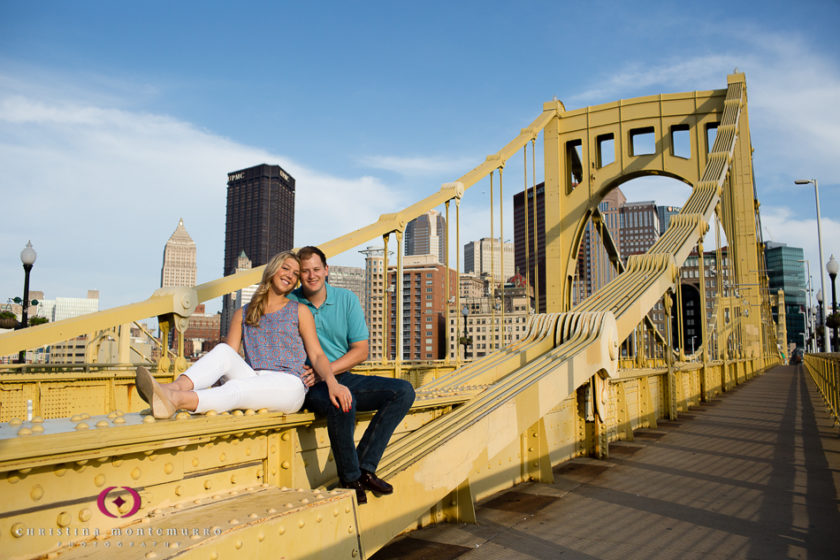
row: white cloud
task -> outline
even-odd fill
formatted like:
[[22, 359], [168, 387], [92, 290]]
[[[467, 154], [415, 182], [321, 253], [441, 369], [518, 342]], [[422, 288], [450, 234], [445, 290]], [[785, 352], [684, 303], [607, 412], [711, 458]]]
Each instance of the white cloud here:
[[23, 274], [10, 273], [20, 267], [18, 252], [30, 238], [39, 255], [32, 276], [32, 290], [43, 290], [47, 298], [85, 295], [87, 289], [100, 289], [103, 308], [147, 299], [159, 283], [163, 246], [181, 217], [197, 245], [199, 282], [221, 277], [224, 239], [226, 180], [227, 172], [261, 163], [279, 163], [297, 179], [296, 243], [319, 243], [368, 224], [383, 212], [392, 212], [399, 196], [375, 177], [336, 177], [309, 168], [283, 156], [231, 141], [168, 116], [137, 112], [70, 99], [58, 99], [54, 89], [49, 96], [33, 85], [33, 95], [22, 94], [24, 87], [18, 80], [12, 93], [0, 89], [0, 168], [4, 169], [3, 192], [5, 212], [0, 228], [0, 240], [5, 248], [0, 264], [6, 272], [0, 281], [3, 298], [20, 295]]
[[450, 158], [426, 156], [417, 156], [405, 157], [381, 155], [365, 156], [359, 161], [362, 165], [376, 169], [391, 171], [404, 175], [419, 176], [443, 174], [459, 176], [476, 165], [475, 160], [463, 157], [459, 158]]

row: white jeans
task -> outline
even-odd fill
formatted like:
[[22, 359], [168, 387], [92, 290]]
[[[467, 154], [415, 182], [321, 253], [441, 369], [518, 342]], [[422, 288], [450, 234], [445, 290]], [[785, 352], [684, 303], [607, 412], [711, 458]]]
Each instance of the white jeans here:
[[[262, 408], [287, 413], [297, 412], [303, 404], [306, 391], [302, 381], [297, 375], [285, 372], [253, 370], [234, 349], [225, 343], [221, 343], [190, 367], [184, 374], [193, 382], [198, 401], [196, 412], [202, 413], [211, 410], [222, 412], [234, 409], [258, 409]], [[225, 381], [220, 387], [210, 387], [217, 381], [224, 377]]]

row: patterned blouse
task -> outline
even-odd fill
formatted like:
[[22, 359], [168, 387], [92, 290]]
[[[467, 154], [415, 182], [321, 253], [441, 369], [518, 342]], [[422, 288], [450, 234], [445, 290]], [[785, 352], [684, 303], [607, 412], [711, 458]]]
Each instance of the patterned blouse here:
[[277, 311], [263, 316], [258, 327], [250, 326], [245, 323], [247, 312], [247, 305], [243, 307], [242, 318], [244, 354], [246, 362], [256, 371], [262, 370], [281, 371], [291, 373], [303, 378], [303, 366], [307, 357], [299, 330], [298, 309], [298, 302], [290, 300], [284, 307]]

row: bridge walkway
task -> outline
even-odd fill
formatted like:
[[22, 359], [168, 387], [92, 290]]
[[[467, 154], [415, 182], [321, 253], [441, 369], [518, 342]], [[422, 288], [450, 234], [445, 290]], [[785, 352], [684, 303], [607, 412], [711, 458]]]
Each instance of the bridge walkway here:
[[785, 558], [840, 559], [840, 438], [810, 377], [802, 366], [779, 366], [717, 399], [681, 415], [677, 421], [660, 423], [656, 429], [637, 430], [632, 441], [612, 444], [609, 460], [575, 459], [554, 468], [554, 484], [526, 483], [482, 501], [477, 508], [478, 525], [440, 525], [416, 531], [394, 541], [373, 556], [374, 560], [453, 559], [650, 559]]

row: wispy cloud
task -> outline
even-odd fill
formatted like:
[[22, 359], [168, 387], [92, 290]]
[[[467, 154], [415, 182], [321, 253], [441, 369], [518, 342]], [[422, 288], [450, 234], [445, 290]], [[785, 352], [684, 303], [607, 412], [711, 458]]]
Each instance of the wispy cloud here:
[[[85, 295], [87, 289], [100, 289], [104, 307], [146, 299], [158, 284], [164, 244], [181, 217], [197, 245], [199, 282], [221, 277], [224, 239], [226, 175], [229, 171], [263, 163], [280, 164], [296, 178], [296, 243], [321, 243], [374, 221], [379, 214], [392, 211], [401, 196], [374, 176], [337, 177], [310, 168], [282, 155], [235, 142], [166, 115], [154, 114], [99, 105], [84, 99], [62, 99], [56, 88], [47, 95], [35, 83], [27, 95], [25, 85], [18, 79], [12, 91], [0, 90], [0, 167], [5, 171], [1, 183], [6, 211], [0, 227], [0, 243], [7, 248], [22, 248], [30, 238], [39, 255], [32, 277], [32, 289], [46, 291], [46, 297]], [[4, 274], [0, 280], [0, 294], [13, 295], [20, 291], [18, 275]], [[18, 269], [16, 250], [6, 250], [0, 264], [6, 272]]]
[[461, 175], [476, 165], [476, 160], [464, 157], [452, 158], [429, 156], [411, 156], [405, 157], [380, 155], [362, 157], [359, 164], [371, 168], [395, 172], [405, 176], [420, 176], [444, 174], [453, 175]]

